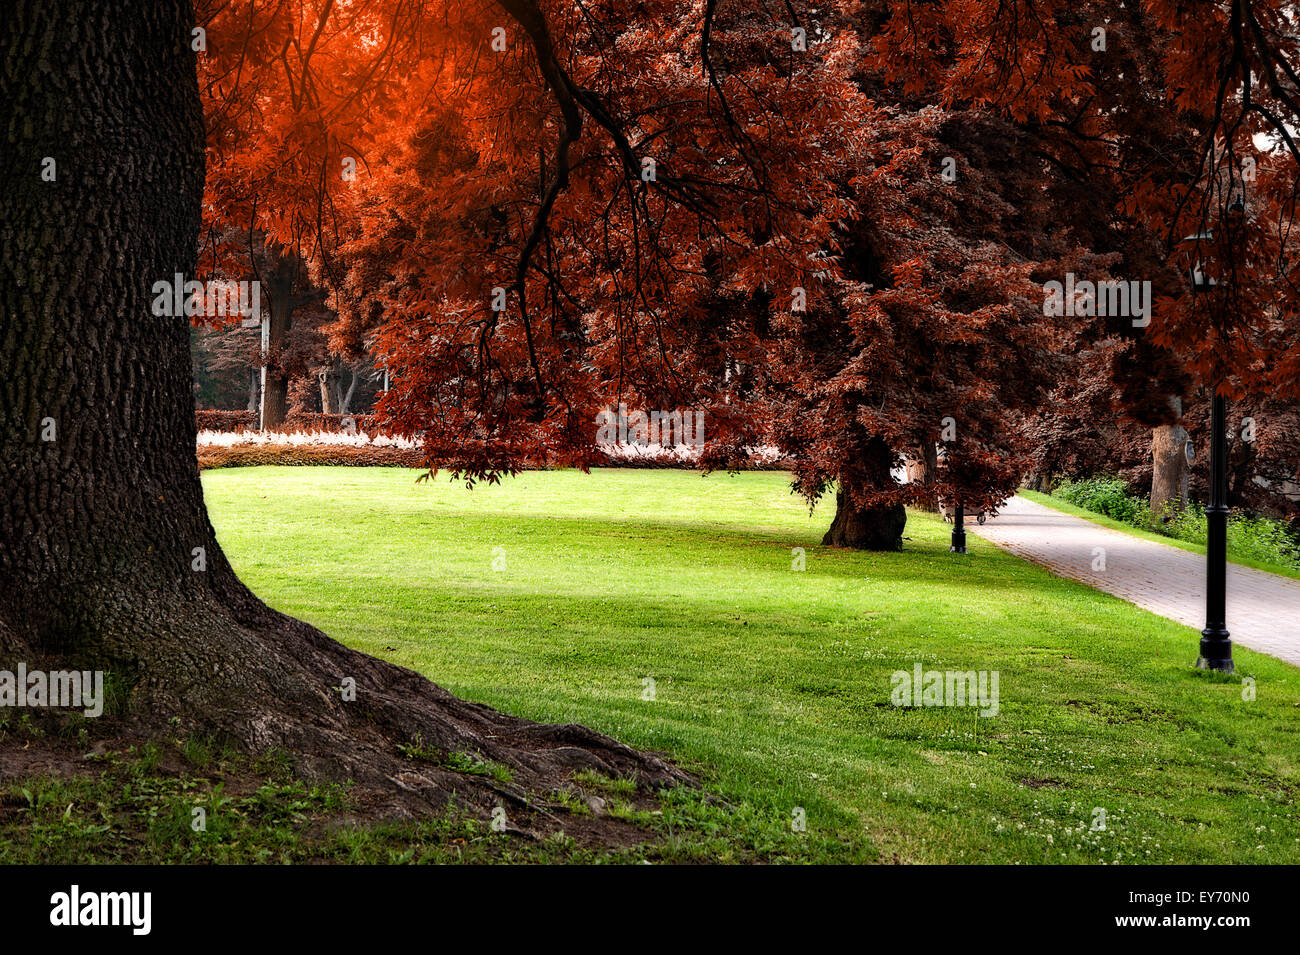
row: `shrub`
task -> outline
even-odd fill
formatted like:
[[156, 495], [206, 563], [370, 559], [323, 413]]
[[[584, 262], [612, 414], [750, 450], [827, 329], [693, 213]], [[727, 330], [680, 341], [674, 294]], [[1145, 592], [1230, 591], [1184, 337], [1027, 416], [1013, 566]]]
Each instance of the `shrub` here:
[[[283, 464], [288, 465], [421, 466], [423, 457], [419, 442], [406, 438], [395, 438], [376, 433], [374, 416], [355, 415], [356, 430], [342, 430], [342, 416], [314, 414], [290, 417], [283, 431], [260, 432], [239, 418], [248, 412], [201, 412], [216, 427], [199, 429], [197, 441], [200, 468]], [[592, 466], [627, 468], [678, 468], [698, 465], [699, 451], [693, 448], [625, 445], [599, 445]], [[746, 461], [732, 462], [736, 468], [759, 470], [788, 468], [790, 462], [774, 447], [755, 448]], [[554, 463], [542, 456], [521, 461], [523, 470], [547, 469]], [[311, 427], [297, 428], [297, 422], [304, 422]]]
[[1147, 501], [1130, 495], [1124, 481], [1116, 477], [1101, 476], [1063, 483], [1056, 489], [1055, 494], [1068, 502], [1083, 508], [1135, 526], [1146, 527], [1151, 526], [1151, 514]]
[[358, 414], [292, 413], [287, 416], [281, 429], [287, 432], [297, 431], [337, 433], [344, 431], [343, 421], [350, 420], [355, 426], [349, 430], [359, 431], [373, 434], [379, 432], [376, 416], [369, 414]]
[[[1235, 513], [1230, 515], [1227, 534], [1228, 553], [1230, 557], [1252, 559], [1300, 569], [1300, 551], [1286, 523], [1271, 517]], [[1208, 536], [1208, 524], [1202, 505], [1193, 501], [1189, 506], [1172, 517], [1162, 530], [1168, 536], [1198, 544], [1205, 544]]]
[[[350, 430], [376, 433], [378, 429], [376, 417], [370, 414], [355, 414], [351, 415], [312, 413], [292, 413], [287, 416], [281, 430], [285, 432], [314, 432], [341, 433], [345, 431], [343, 424], [345, 419], [350, 419], [355, 425]], [[228, 433], [239, 433], [249, 430], [256, 430], [258, 426], [258, 417], [256, 413], [245, 410], [197, 410], [196, 423], [199, 431], [207, 430]]]
[[195, 414], [197, 427], [201, 431], [205, 430], [232, 433], [237, 433], [257, 428], [257, 416], [252, 412], [246, 410], [240, 411], [212, 410], [197, 410]]
[[200, 431], [197, 437], [197, 453], [200, 468], [266, 465], [323, 465], [416, 467], [421, 464], [422, 452], [415, 441], [377, 436], [373, 438], [365, 433], [323, 432], [262, 432], [249, 430], [240, 433]]
[[417, 449], [387, 445], [363, 445], [283, 444], [263, 443], [261, 444], [207, 445], [198, 447], [198, 461], [200, 469], [230, 467], [270, 465], [307, 465], [419, 467], [422, 461], [421, 452]]

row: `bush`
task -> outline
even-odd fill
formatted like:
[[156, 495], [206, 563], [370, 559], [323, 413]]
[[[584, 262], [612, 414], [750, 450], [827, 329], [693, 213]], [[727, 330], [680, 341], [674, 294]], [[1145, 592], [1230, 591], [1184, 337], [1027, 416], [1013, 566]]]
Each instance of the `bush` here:
[[[370, 434], [378, 434], [378, 426], [376, 416], [369, 414], [356, 414], [294, 413], [287, 416], [281, 430], [289, 432], [295, 431], [337, 433], [347, 430], [351, 432], [364, 432]], [[346, 430], [342, 425], [345, 420], [351, 421], [354, 425]]]
[[207, 430], [231, 433], [237, 433], [257, 428], [257, 416], [252, 412], [246, 410], [240, 411], [210, 410], [197, 410], [195, 414], [197, 427], [199, 431]]
[[[1227, 534], [1229, 556], [1278, 564], [1300, 570], [1300, 551], [1286, 523], [1274, 518], [1236, 513], [1230, 515]], [[1198, 544], [1205, 544], [1208, 536], [1208, 526], [1203, 507], [1194, 501], [1189, 506], [1173, 516], [1161, 530], [1170, 537]]]
[[1103, 476], [1065, 482], [1056, 489], [1055, 494], [1068, 502], [1085, 509], [1139, 527], [1148, 527], [1152, 524], [1149, 506], [1145, 500], [1130, 495], [1124, 481], [1116, 477]]
[[[287, 432], [318, 432], [335, 433], [359, 431], [374, 434], [378, 429], [376, 417], [370, 414], [355, 414], [351, 415], [312, 413], [294, 413], [287, 416], [281, 430]], [[197, 410], [196, 415], [197, 429], [229, 433], [240, 433], [247, 430], [256, 430], [258, 426], [258, 417], [256, 413], [245, 410], [238, 411], [224, 410]], [[342, 422], [349, 419], [355, 426], [345, 429]]]
[[[266, 442], [245, 444], [224, 444], [200, 443], [197, 452], [200, 469], [244, 466], [277, 465], [394, 466], [405, 467], [423, 467], [423, 455], [419, 448], [368, 444], [327, 444], [299, 441], [275, 440], [286, 435], [272, 435]], [[683, 461], [669, 452], [625, 457], [606, 455], [593, 466], [621, 468], [682, 468]], [[772, 462], [755, 455], [749, 466], [755, 470], [781, 469], [784, 462]], [[526, 460], [523, 464], [524, 470], [541, 470], [551, 466], [545, 461]]]
[[217, 445], [199, 446], [198, 451], [199, 469], [247, 466], [274, 465], [319, 465], [352, 466], [418, 467], [422, 464], [422, 453], [417, 449], [383, 445], [367, 445], [363, 446], [308, 444], [264, 444]]

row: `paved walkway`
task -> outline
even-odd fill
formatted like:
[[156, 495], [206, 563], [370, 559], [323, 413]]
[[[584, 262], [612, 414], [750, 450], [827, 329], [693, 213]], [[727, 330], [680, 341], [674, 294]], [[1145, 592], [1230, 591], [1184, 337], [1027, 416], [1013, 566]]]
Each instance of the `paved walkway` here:
[[[1205, 624], [1205, 556], [1109, 529], [1016, 496], [982, 527], [968, 520], [967, 529], [1011, 553], [1040, 565], [1061, 576], [1077, 580], [1157, 614], [1200, 630]], [[1233, 642], [1300, 666], [1300, 581], [1230, 563], [1226, 574], [1227, 626]], [[1096, 548], [1104, 548], [1104, 570], [1097, 559]]]

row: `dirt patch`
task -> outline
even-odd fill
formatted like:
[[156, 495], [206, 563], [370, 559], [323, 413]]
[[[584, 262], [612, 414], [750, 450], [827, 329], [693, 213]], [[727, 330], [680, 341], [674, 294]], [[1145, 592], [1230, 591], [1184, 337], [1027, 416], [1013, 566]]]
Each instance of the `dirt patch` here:
[[35, 745], [31, 742], [0, 741], [0, 783], [6, 783], [25, 778], [41, 776], [66, 776], [92, 771], [84, 759], [39, 745]]

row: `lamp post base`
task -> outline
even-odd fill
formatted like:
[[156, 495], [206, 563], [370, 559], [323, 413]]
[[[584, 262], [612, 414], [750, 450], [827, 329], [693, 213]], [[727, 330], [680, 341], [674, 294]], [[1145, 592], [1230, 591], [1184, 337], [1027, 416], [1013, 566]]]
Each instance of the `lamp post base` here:
[[963, 505], [957, 505], [955, 510], [953, 530], [951, 535], [950, 552], [962, 554], [967, 553], [966, 546], [966, 533], [964, 527], [964, 509]]
[[1228, 631], [1223, 629], [1207, 629], [1202, 631], [1202, 637], [1200, 643], [1200, 655], [1196, 663], [1197, 668], [1230, 673], [1234, 672], [1234, 663], [1232, 657], [1232, 647]]

